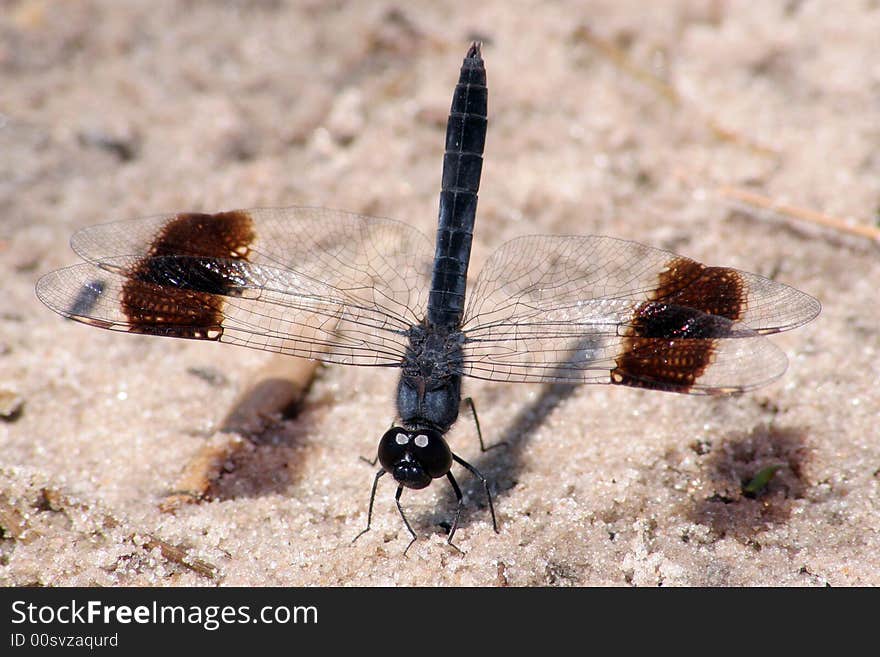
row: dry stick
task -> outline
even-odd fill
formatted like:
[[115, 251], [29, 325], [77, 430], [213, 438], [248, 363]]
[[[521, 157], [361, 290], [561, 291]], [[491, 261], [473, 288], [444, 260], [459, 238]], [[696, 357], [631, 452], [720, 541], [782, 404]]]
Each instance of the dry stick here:
[[[158, 547], [163, 557], [167, 560], [178, 564], [190, 569], [199, 574], [212, 579], [216, 578], [218, 571], [217, 566], [198, 558], [189, 557], [187, 551], [179, 546], [175, 546], [155, 536], [149, 534], [143, 545], [144, 549], [151, 550]], [[134, 540], [133, 534], [129, 539]]]
[[717, 190], [719, 196], [761, 209], [776, 213], [796, 220], [814, 224], [841, 232], [869, 239], [880, 243], [880, 229], [874, 226], [863, 224], [850, 224], [839, 218], [813, 210], [775, 201], [767, 196], [743, 189], [729, 186], [723, 186]]
[[212, 484], [219, 476], [226, 462], [241, 450], [247, 447], [250, 443], [236, 433], [218, 432], [212, 436], [186, 464], [182, 473], [173, 486], [172, 491], [159, 503], [159, 509], [166, 513], [172, 513], [184, 505], [198, 502], [203, 499]]
[[[648, 70], [637, 65], [631, 60], [623, 50], [611, 42], [599, 36], [586, 26], [582, 26], [575, 31], [575, 37], [582, 39], [598, 52], [611, 61], [614, 65], [634, 78], [654, 90], [657, 94], [675, 107], [686, 105], [681, 96], [673, 86]], [[705, 116], [701, 112], [697, 112], [718, 140], [743, 146], [760, 155], [774, 157], [779, 155], [778, 151], [724, 126], [711, 116]]]
[[253, 382], [237, 400], [221, 424], [220, 428], [185, 467], [172, 492], [159, 505], [160, 511], [173, 512], [183, 505], [201, 501], [222, 472], [225, 463], [243, 450], [251, 447], [253, 443], [246, 438], [262, 433], [275, 417], [300, 403], [314, 380], [319, 365], [318, 361], [281, 356], [273, 358], [251, 378]]
[[235, 403], [221, 424], [220, 431], [247, 435], [260, 433], [265, 430], [271, 419], [299, 404], [307, 393], [314, 380], [320, 365], [319, 361], [287, 356], [275, 356], [251, 377], [251, 383]]

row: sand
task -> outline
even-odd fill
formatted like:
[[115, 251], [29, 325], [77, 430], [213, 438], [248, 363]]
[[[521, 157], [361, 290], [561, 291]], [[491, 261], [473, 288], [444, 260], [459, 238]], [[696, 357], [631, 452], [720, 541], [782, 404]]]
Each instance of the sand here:
[[[871, 3], [619, 2], [340, 3], [263, 1], [23, 0], [0, 3], [0, 411], [0, 585], [233, 585], [448, 585], [839, 586], [880, 584], [879, 261], [876, 241], [806, 224], [730, 199], [735, 189], [838, 218], [851, 226], [876, 226], [880, 201], [880, 69], [876, 56], [880, 9]], [[372, 531], [351, 543], [365, 525], [373, 469], [363, 462], [393, 418], [394, 371], [322, 366], [294, 418], [268, 418], [260, 433], [236, 447], [219, 430], [232, 404], [275, 357], [233, 346], [118, 334], [64, 321], [37, 302], [32, 289], [40, 273], [77, 261], [67, 244], [71, 232], [89, 224], [166, 212], [297, 205], [322, 206], [401, 219], [433, 235], [446, 113], [463, 54], [473, 38], [483, 39], [490, 94], [490, 120], [471, 271], [505, 240], [529, 233], [614, 235], [773, 277], [820, 298], [823, 314], [808, 326], [771, 338], [789, 356], [789, 370], [778, 382], [745, 395], [721, 398], [692, 397], [603, 386], [564, 388], [468, 381], [487, 441], [509, 444], [481, 455], [472, 424], [464, 417], [450, 433], [450, 444], [491, 479], [501, 534], [493, 532], [482, 488], [462, 472], [467, 507], [452, 550], [443, 537], [455, 500], [443, 484], [402, 497], [419, 539], [409, 550], [388, 477], [379, 483]], [[161, 509], [180, 476], [215, 446], [210, 499]], [[742, 484], [778, 465], [766, 488], [749, 498]]]

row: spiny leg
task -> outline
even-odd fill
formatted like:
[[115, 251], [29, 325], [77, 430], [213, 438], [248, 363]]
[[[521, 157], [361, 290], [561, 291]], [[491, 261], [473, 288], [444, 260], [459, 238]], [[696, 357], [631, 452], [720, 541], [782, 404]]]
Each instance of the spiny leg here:
[[416, 535], [405, 515], [400, 502], [400, 498], [403, 490], [403, 486], [398, 486], [395, 496], [395, 501], [400, 514], [406, 527], [410, 533], [412, 538], [403, 553], [404, 557], [411, 546], [416, 540]]
[[495, 514], [493, 501], [487, 479], [474, 467], [453, 453], [452, 456], [455, 461], [464, 467], [482, 482], [487, 496], [488, 501], [493, 524], [493, 528], [496, 533], [499, 533]]
[[477, 430], [481, 451], [485, 452], [494, 448], [507, 445], [507, 441], [502, 441], [486, 447], [484, 443], [481, 429], [476, 409], [472, 397], [468, 397], [462, 400], [462, 404], [467, 404], [470, 408]]
[[374, 501], [377, 489], [378, 481], [386, 472], [384, 469], [380, 469], [376, 473], [372, 487], [368, 509], [368, 519], [366, 528], [359, 533], [352, 541], [352, 545], [359, 538], [370, 530]]
[[447, 543], [461, 553], [461, 551], [457, 546], [452, 543], [452, 539], [456, 531], [463, 508], [463, 496], [459, 487], [450, 470], [446, 475], [454, 491], [458, 504], [454, 520], [447, 538]]

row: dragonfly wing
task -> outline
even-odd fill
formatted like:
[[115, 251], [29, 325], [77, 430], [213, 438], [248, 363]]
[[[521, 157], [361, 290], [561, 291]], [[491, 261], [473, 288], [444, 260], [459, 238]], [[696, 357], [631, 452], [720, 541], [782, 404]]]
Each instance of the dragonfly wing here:
[[690, 259], [638, 243], [605, 237], [529, 236], [512, 240], [498, 249], [480, 273], [469, 302], [462, 327], [466, 337], [463, 373], [472, 377], [511, 381], [605, 383], [700, 394], [736, 392], [761, 386], [782, 375], [787, 359], [763, 335], [797, 327], [819, 314], [818, 301], [782, 283], [730, 268], [708, 267]]
[[290, 208], [245, 210], [213, 214], [177, 214], [89, 227], [75, 234], [71, 245], [88, 262], [47, 274], [37, 284], [37, 295], [48, 307], [72, 319], [105, 328], [147, 334], [222, 341], [275, 352], [349, 364], [399, 366], [407, 343], [406, 330], [419, 319], [427, 292], [432, 253], [430, 242], [416, 230], [399, 222], [321, 209]]

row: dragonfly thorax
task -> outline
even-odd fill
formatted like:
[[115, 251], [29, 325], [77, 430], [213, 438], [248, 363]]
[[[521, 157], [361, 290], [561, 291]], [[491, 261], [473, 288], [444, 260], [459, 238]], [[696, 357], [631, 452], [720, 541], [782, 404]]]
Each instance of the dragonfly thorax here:
[[426, 379], [427, 385], [444, 380], [461, 372], [463, 334], [457, 330], [449, 330], [445, 328], [428, 324], [420, 324], [412, 327], [409, 333], [409, 343], [402, 364], [404, 375]]
[[432, 427], [442, 434], [446, 432], [458, 418], [461, 395], [462, 334], [458, 331], [451, 331], [425, 324], [413, 327], [410, 333], [410, 340], [402, 365], [402, 370], [397, 393], [397, 409], [404, 426], [414, 427]]

